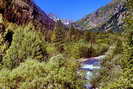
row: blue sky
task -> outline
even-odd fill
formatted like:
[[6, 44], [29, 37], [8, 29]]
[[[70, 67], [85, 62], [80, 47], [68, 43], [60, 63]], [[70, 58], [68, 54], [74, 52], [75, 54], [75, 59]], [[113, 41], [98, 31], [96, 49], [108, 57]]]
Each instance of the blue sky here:
[[102, 6], [103, 6], [112, 1], [113, 0], [34, 0], [37, 5], [43, 10], [47, 13], [52, 13], [61, 18], [67, 19], [75, 21], [80, 19], [81, 18], [82, 18], [88, 14], [93, 12], [95, 11]]

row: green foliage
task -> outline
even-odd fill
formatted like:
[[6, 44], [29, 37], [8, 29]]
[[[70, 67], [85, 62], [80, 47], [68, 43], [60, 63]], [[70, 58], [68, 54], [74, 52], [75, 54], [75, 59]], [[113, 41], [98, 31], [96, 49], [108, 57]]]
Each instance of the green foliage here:
[[132, 18], [133, 14], [132, 15], [133, 7], [133, 1], [131, 0], [129, 0], [127, 5], [129, 6], [127, 6], [129, 11], [129, 16], [127, 16], [126, 21], [126, 26], [127, 32], [125, 36], [126, 39], [123, 44], [124, 44], [123, 50], [124, 48], [123, 53], [123, 57], [121, 58], [121, 62], [120, 62], [123, 69], [124, 70], [123, 77], [128, 80], [127, 82], [128, 84], [127, 89], [129, 88], [133, 88], [133, 83], [132, 85], [133, 79], [133, 73], [132, 75], [133, 67], [133, 22], [132, 24], [133, 20]]
[[55, 28], [53, 32], [53, 35], [51, 37], [52, 42], [58, 43], [57, 44], [57, 45], [62, 43], [62, 42], [64, 38], [64, 28], [62, 22], [59, 20], [56, 24]]
[[84, 34], [84, 38], [86, 41], [90, 41], [92, 38], [92, 34], [94, 34], [88, 31], [85, 31]]
[[123, 38], [121, 40], [117, 40], [117, 42], [115, 39], [115, 41], [116, 43], [112, 45], [108, 51], [105, 55], [106, 55], [106, 57], [103, 61], [102, 66], [103, 64], [103, 68], [100, 72], [100, 75], [96, 77], [96, 79], [92, 81], [92, 83], [101, 89], [131, 89], [133, 87], [132, 82], [133, 77], [132, 72], [131, 73], [133, 66], [132, 68], [132, 63], [131, 59], [132, 60], [131, 56], [133, 52], [132, 51], [131, 52], [132, 48], [133, 47], [129, 46], [130, 41], [127, 40], [128, 35], [127, 37], [127, 35], [123, 37], [126, 38], [123, 41]]
[[131, 88], [133, 88], [133, 83], [132, 85], [133, 79], [133, 73], [132, 75], [133, 67], [133, 45], [132, 40], [133, 42], [132, 36], [133, 36], [130, 32], [129, 34], [127, 34], [128, 39], [123, 43], [124, 45], [123, 55], [120, 61], [120, 63], [124, 71], [123, 74], [124, 79], [127, 79], [127, 83], [126, 84], [128, 85], [123, 84], [123, 86], [126, 86], [126, 89]]
[[71, 42], [73, 43], [69, 43], [65, 45], [65, 51], [67, 55], [68, 53], [69, 57], [74, 57], [76, 59], [83, 57], [87, 57], [89, 55], [88, 51], [89, 53], [89, 46], [83, 42], [79, 42], [75, 43]]
[[12, 69], [13, 68], [19, 65], [20, 63], [25, 61], [25, 59], [30, 58], [28, 57], [33, 58], [34, 58], [41, 61], [42, 59], [43, 61], [45, 56], [46, 52], [45, 54], [45, 49], [43, 45], [45, 45], [41, 38], [39, 33], [34, 31], [34, 29], [32, 27], [28, 26], [26, 27], [20, 27], [16, 29], [13, 36], [13, 40], [12, 40], [10, 48], [7, 50], [6, 54], [3, 59], [3, 62], [5, 66]]
[[4, 32], [0, 33], [0, 65], [3, 59], [3, 57], [6, 53], [7, 48], [8, 49], [10, 43], [8, 42], [6, 37], [9, 31], [2, 31]]
[[53, 31], [52, 35], [51, 36], [51, 40], [53, 44], [54, 42], [54, 44], [57, 48], [59, 51], [59, 52], [63, 52], [63, 48], [64, 44], [63, 46], [65, 39], [65, 31], [64, 26], [60, 20], [58, 21], [57, 22], [55, 28]]
[[86, 58], [98, 56], [104, 54], [107, 50], [109, 46], [108, 41], [107, 39], [107, 41], [103, 39], [96, 39], [96, 43], [95, 41], [94, 43], [89, 41], [89, 42], [86, 40], [81, 39], [81, 40], [73, 42], [72, 40], [72, 42], [68, 42], [64, 44], [64, 49], [65, 49], [64, 53], [68, 55], [70, 57], [74, 57], [75, 59], [82, 58]]
[[15, 69], [11, 70], [13, 71], [5, 70], [1, 70], [0, 73], [0, 88], [3, 89], [3, 88], [8, 89], [43, 89], [83, 89], [83, 80], [80, 79], [77, 75], [76, 71], [78, 67], [77, 68], [77, 63], [75, 61], [63, 59], [65, 58], [61, 55], [57, 55], [59, 56], [52, 57], [49, 61], [48, 63], [43, 62], [41, 63], [36, 60], [27, 59], [25, 63], [20, 64], [20, 66]]
[[56, 46], [53, 44], [47, 44], [46, 49], [47, 54], [48, 52], [49, 57], [55, 56], [59, 53]]

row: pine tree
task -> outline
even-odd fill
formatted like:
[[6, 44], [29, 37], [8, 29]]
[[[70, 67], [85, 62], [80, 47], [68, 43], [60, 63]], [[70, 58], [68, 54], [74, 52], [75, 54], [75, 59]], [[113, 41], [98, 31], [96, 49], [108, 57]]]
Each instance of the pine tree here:
[[18, 27], [18, 29], [16, 29], [13, 36], [13, 40], [12, 40], [10, 48], [7, 50], [6, 54], [3, 59], [3, 64], [7, 67], [12, 69], [13, 68], [19, 65], [20, 63], [25, 61], [25, 59], [30, 58], [34, 58], [41, 61], [45, 59], [43, 58], [47, 56], [44, 54], [46, 54], [45, 49], [43, 45], [44, 45], [40, 35], [38, 32], [34, 31], [34, 28], [29, 26], [25, 26], [27, 27]]
[[128, 15], [125, 21], [126, 21], [126, 27], [125, 28], [127, 29], [126, 34], [126, 38], [125, 36], [126, 39], [124, 43], [125, 45], [124, 46], [123, 59], [121, 61], [122, 66], [124, 70], [124, 77], [127, 78], [128, 82], [127, 80], [128, 84], [127, 89], [129, 89], [133, 88], [132, 81], [133, 83], [133, 76], [132, 72], [133, 70], [133, 12], [132, 14], [133, 10], [133, 0], [128, 0], [127, 6], [128, 10]]
[[60, 20], [56, 23], [56, 24], [55, 28], [51, 37], [51, 41], [55, 44], [56, 47], [57, 45], [57, 49], [58, 48], [60, 52], [62, 52], [64, 47], [63, 46], [65, 39], [65, 31], [64, 26]]

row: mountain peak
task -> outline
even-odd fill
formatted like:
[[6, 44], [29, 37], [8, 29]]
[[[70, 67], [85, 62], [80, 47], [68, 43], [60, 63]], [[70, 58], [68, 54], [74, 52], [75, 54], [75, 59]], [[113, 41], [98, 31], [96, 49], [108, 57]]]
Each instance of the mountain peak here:
[[80, 25], [86, 29], [92, 31], [97, 31], [99, 32], [104, 31], [108, 31], [112, 30], [114, 32], [118, 32], [122, 31], [122, 28], [121, 27], [123, 23], [122, 19], [124, 18], [126, 11], [125, 4], [122, 2], [118, 2], [118, 0], [113, 0], [113, 1], [106, 5], [107, 6], [102, 7], [95, 12], [91, 14], [88, 15], [79, 21], [77, 22], [76, 23]]

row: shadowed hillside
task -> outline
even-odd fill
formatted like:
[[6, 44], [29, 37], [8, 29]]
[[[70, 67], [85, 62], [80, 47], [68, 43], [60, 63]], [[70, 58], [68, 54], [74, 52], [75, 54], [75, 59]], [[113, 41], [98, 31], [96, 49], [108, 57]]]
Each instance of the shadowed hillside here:
[[35, 27], [39, 29], [39, 28], [43, 31], [50, 29], [53, 29], [54, 27], [55, 22], [46, 15], [45, 12], [42, 11], [38, 6], [34, 4], [35, 3], [31, 1], [33, 0], [8, 0], [4, 1], [6, 0], [1, 0], [0, 3], [0, 14], [2, 14], [3, 18], [8, 21], [8, 22], [13, 23], [20, 25], [26, 24], [30, 22], [32, 22], [35, 26]]

